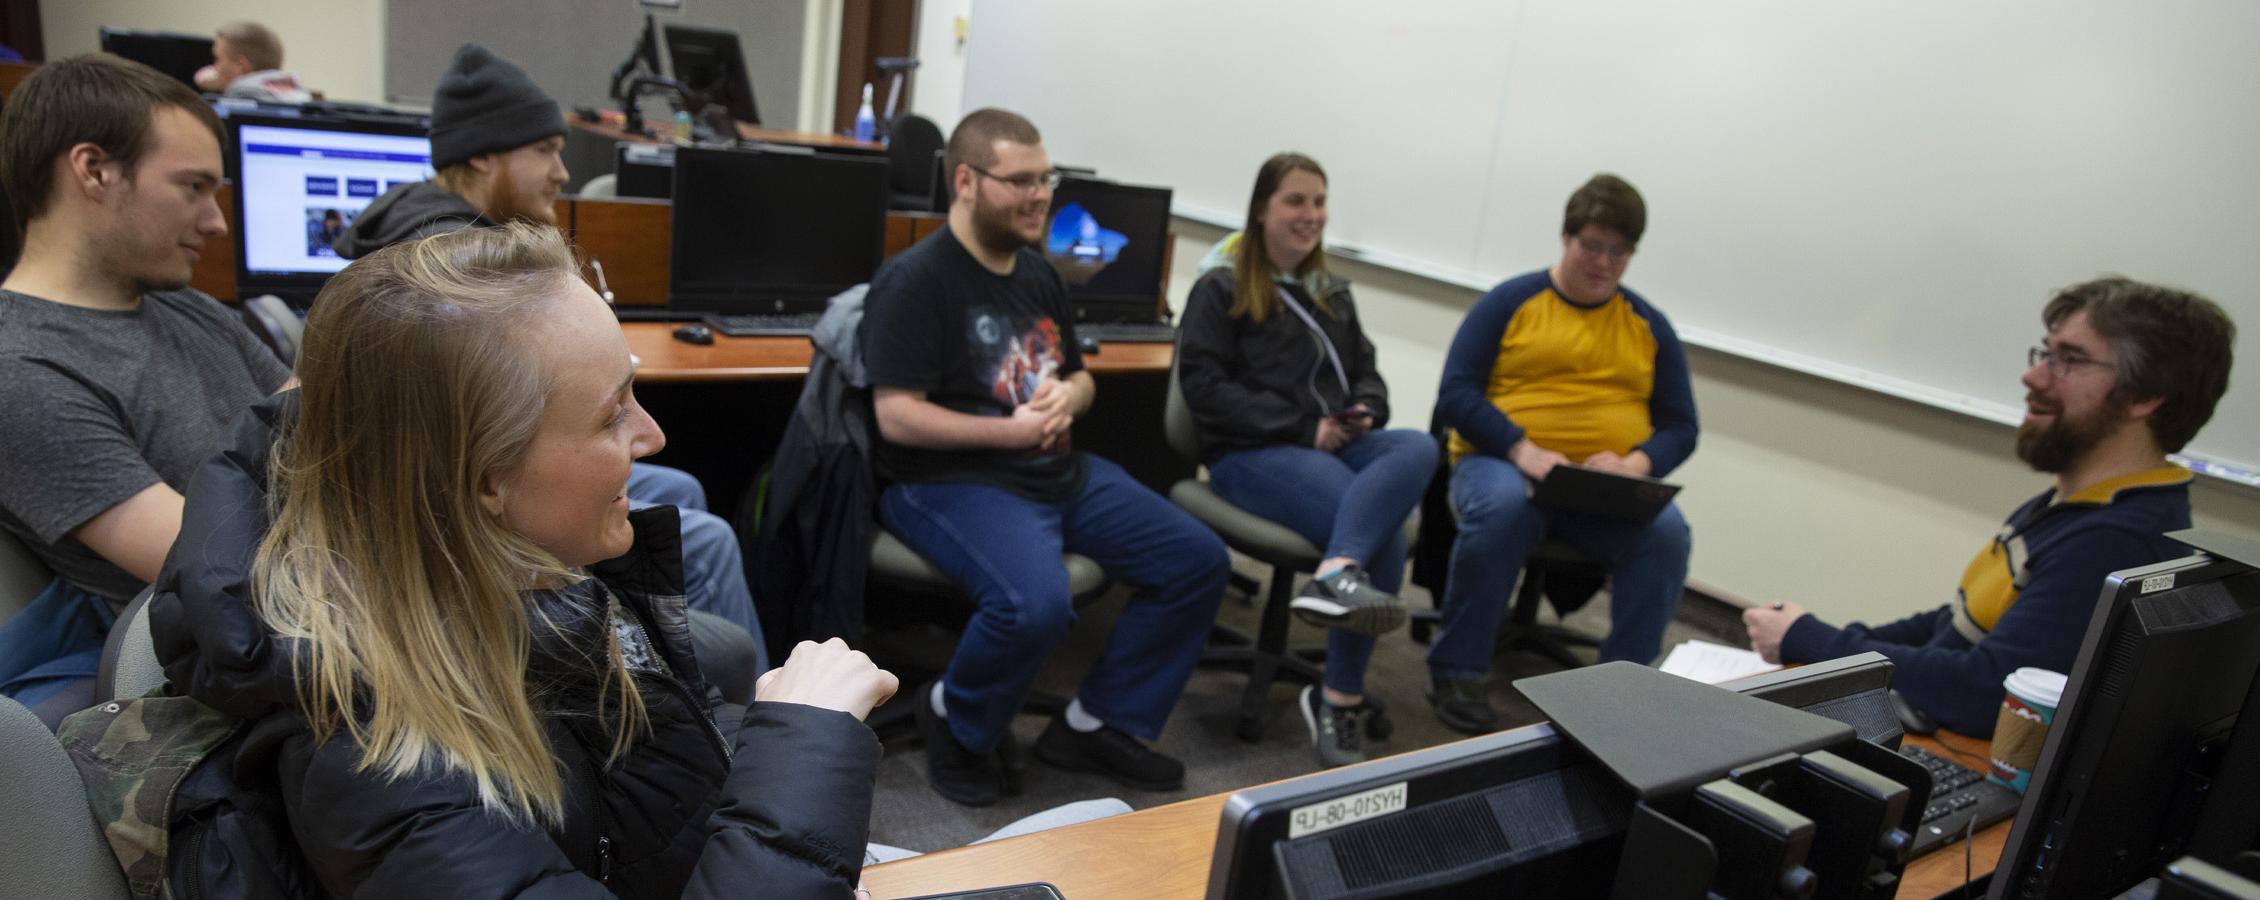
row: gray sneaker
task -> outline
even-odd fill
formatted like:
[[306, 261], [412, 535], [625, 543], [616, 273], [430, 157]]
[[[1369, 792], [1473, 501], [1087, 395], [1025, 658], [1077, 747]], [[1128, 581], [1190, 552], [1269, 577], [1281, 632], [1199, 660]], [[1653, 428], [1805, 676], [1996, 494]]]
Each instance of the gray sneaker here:
[[1344, 708], [1326, 703], [1319, 688], [1314, 685], [1304, 687], [1300, 697], [1299, 707], [1310, 731], [1318, 759], [1323, 767], [1330, 768], [1366, 761], [1367, 757], [1363, 749], [1366, 705]]
[[1385, 634], [1401, 626], [1409, 616], [1400, 598], [1374, 587], [1357, 566], [1346, 566], [1324, 579], [1314, 578], [1291, 600], [1290, 608], [1301, 619], [1316, 626], [1371, 635]]

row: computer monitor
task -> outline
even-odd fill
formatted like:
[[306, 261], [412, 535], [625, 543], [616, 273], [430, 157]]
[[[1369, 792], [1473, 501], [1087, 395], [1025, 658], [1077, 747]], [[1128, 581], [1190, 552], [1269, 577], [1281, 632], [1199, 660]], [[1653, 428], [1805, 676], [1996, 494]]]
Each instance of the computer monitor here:
[[[2211, 552], [2111, 574], [2103, 588], [1992, 882], [1990, 898], [2112, 897], [2150, 877], [2178, 857], [2202, 847], [2216, 856], [2250, 850], [2260, 824], [2260, 808], [2250, 804], [2256, 773], [2255, 677], [2260, 665], [2260, 553], [2241, 561]], [[2186, 530], [2169, 536], [2202, 549], [2236, 544]]]
[[349, 262], [332, 251], [331, 240], [350, 226], [366, 206], [396, 185], [425, 180], [433, 176], [426, 128], [416, 119], [292, 117], [237, 113], [228, 118], [232, 149], [228, 169], [234, 183], [234, 226], [231, 230], [237, 258], [237, 290], [243, 296], [272, 293], [297, 301], [311, 298], [328, 278]]
[[[1635, 793], [1552, 725], [1542, 723], [1234, 793], [1225, 803], [1210, 871], [1209, 900], [1292, 897], [1287, 881], [1326, 896], [1435, 897], [1496, 896], [1547, 898], [1611, 897], [1634, 818]], [[1730, 683], [1722, 687], [1849, 724], [1860, 737], [1891, 747], [1901, 734], [1886, 697], [1894, 665], [1878, 654], [1868, 653]], [[1851, 762], [1872, 767], [1893, 763], [1897, 754], [1868, 745], [1868, 754]], [[1919, 766], [1899, 760], [1897, 769], [1879, 774], [1926, 779]], [[1653, 868], [1675, 864], [1670, 858], [1641, 861]], [[1919, 810], [1928, 786], [1910, 802]]]
[[195, 89], [194, 75], [203, 67], [213, 63], [213, 36], [138, 30], [105, 26], [100, 29], [99, 47], [103, 51], [145, 64], [178, 80]]
[[735, 32], [670, 23], [664, 29], [673, 78], [687, 90], [707, 103], [726, 107], [732, 119], [757, 125], [760, 121], [743, 54]]
[[1042, 251], [1068, 285], [1069, 299], [1079, 322], [1150, 323], [1159, 321], [1159, 304], [1166, 274], [1162, 269], [1168, 241], [1172, 192], [1167, 188], [1130, 185], [1092, 178], [1068, 177], [1055, 190]]
[[877, 156], [824, 154], [780, 149], [740, 150], [682, 147], [675, 154], [670, 261], [670, 307], [681, 311], [726, 314], [821, 312], [826, 298], [870, 279], [883, 257], [886, 212], [890, 193], [886, 159]]

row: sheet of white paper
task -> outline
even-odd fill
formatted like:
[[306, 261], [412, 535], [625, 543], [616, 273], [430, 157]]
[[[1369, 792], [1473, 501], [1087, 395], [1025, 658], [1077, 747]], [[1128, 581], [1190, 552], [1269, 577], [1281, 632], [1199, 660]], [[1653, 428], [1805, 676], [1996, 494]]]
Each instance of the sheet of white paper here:
[[1716, 684], [1748, 676], [1778, 670], [1780, 666], [1767, 663], [1755, 652], [1700, 640], [1688, 640], [1674, 647], [1660, 667], [1663, 672], [1710, 684]]

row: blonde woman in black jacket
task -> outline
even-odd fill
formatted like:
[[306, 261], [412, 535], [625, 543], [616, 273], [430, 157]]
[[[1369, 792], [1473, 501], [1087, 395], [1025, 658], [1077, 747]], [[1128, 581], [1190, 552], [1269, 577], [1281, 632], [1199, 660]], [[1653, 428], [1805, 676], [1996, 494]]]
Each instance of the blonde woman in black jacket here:
[[1364, 697], [1363, 676], [1377, 636], [1401, 625], [1407, 613], [1397, 597], [1407, 556], [1401, 525], [1419, 500], [1438, 461], [1434, 440], [1411, 429], [1382, 430], [1389, 418], [1387, 388], [1375, 367], [1374, 352], [1359, 323], [1348, 285], [1324, 266], [1327, 182], [1321, 166], [1305, 155], [1283, 152], [1260, 167], [1243, 230], [1225, 238], [1203, 263], [1206, 270], [1185, 304], [1179, 342], [1179, 372], [1184, 396], [1200, 428], [1203, 455], [1215, 491], [1238, 507], [1296, 530], [1326, 553], [1315, 577], [1292, 602], [1303, 619], [1330, 629], [1324, 686], [1305, 689], [1300, 705], [1322, 765], [1333, 766], [1362, 760], [1364, 737], [1384, 738], [1390, 728], [1377, 703]]
[[[175, 687], [251, 725], [231, 771], [247, 791], [240, 827], [211, 827], [194, 847], [175, 846], [195, 888], [213, 896], [498, 897], [849, 896], [861, 870], [879, 743], [860, 719], [895, 690], [895, 678], [838, 642], [803, 645], [759, 682], [751, 708], [719, 707], [691, 651], [672, 509], [630, 511], [622, 493], [631, 460], [659, 450], [665, 439], [631, 394], [633, 362], [610, 310], [576, 277], [572, 257], [554, 230], [516, 225], [460, 232], [380, 250], [336, 275], [315, 303], [298, 368], [303, 385], [252, 410], [229, 448], [194, 477], [181, 534], [151, 612], [159, 655]], [[262, 805], [283, 811], [288, 834], [260, 831]]]

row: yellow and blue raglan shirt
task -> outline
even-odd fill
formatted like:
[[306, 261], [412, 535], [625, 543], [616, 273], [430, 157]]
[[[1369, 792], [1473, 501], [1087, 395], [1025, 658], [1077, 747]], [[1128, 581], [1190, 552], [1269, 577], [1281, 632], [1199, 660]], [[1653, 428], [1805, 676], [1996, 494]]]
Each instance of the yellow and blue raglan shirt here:
[[2163, 534], [2190, 527], [2189, 470], [2168, 465], [2106, 480], [2058, 500], [2052, 488], [2019, 507], [1965, 568], [1954, 603], [1872, 629], [1856, 623], [1839, 629], [1808, 615], [1800, 618], [1782, 638], [1783, 662], [1814, 662], [1872, 650], [1891, 658], [1897, 666], [1892, 683], [1906, 698], [1953, 731], [1978, 737], [1991, 734], [2007, 674], [2022, 666], [2069, 672], [2108, 573], [2184, 556], [2190, 551]]
[[1621, 455], [1644, 450], [1661, 478], [1685, 460], [1696, 444], [1698, 426], [1684, 350], [1666, 317], [1627, 288], [1592, 308], [1571, 303], [1559, 293], [1544, 270], [1506, 280], [1482, 297], [1462, 322], [1447, 356], [1438, 399], [1439, 420], [1453, 430], [1449, 449], [1454, 462], [1471, 452], [1506, 458], [1510, 447], [1525, 437], [1576, 462], [1603, 450]]

